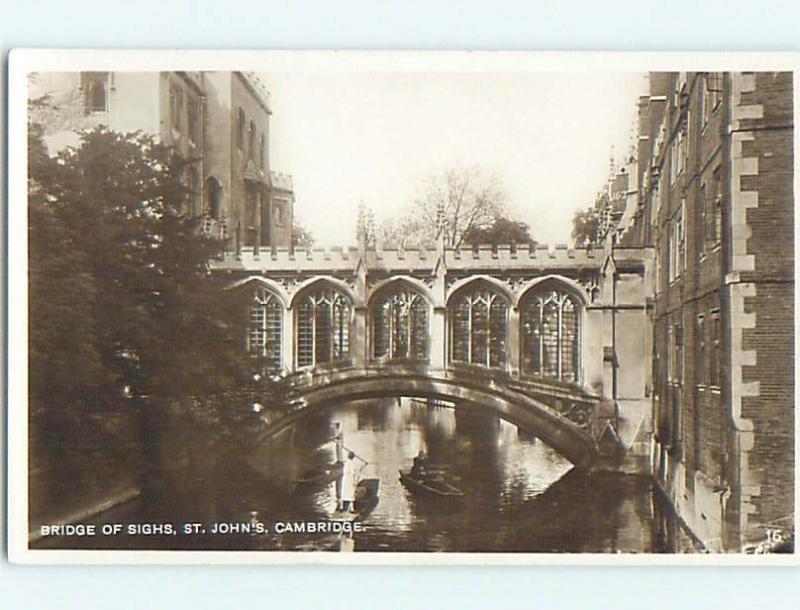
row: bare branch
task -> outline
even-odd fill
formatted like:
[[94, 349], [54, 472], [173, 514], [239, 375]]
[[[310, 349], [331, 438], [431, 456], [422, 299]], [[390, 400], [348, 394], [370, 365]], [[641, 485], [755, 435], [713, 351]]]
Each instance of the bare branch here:
[[429, 175], [422, 181], [419, 191], [406, 212], [401, 217], [384, 222], [380, 232], [384, 239], [406, 243], [433, 241], [439, 236], [451, 247], [459, 247], [468, 231], [478, 228], [486, 228], [504, 213], [504, 194], [497, 178], [482, 171], [478, 168], [450, 167], [441, 173]]

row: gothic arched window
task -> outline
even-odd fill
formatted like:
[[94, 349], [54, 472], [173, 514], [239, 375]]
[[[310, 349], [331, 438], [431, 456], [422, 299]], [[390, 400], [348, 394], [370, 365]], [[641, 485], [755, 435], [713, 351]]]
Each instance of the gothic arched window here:
[[525, 297], [520, 308], [522, 344], [522, 372], [562, 380], [577, 382], [579, 378], [580, 364], [580, 308], [577, 299], [568, 292], [556, 289], [533, 292]]
[[206, 181], [204, 213], [211, 218], [218, 219], [222, 217], [223, 199], [223, 191], [220, 182], [214, 177], [209, 177]]
[[507, 357], [508, 303], [501, 295], [489, 289], [477, 287], [473, 290], [467, 289], [463, 290], [453, 300], [450, 306], [451, 361], [485, 366], [493, 368], [505, 368]]
[[109, 74], [105, 72], [83, 72], [81, 75], [81, 86], [83, 90], [85, 114], [89, 114], [104, 112], [108, 112], [108, 84]]
[[326, 286], [313, 289], [298, 299], [296, 307], [297, 322], [296, 327], [297, 367], [305, 367], [345, 360], [349, 358], [349, 331], [352, 305], [349, 299], [342, 293], [332, 288]]
[[279, 299], [266, 289], [258, 288], [255, 292], [249, 308], [248, 350], [251, 355], [262, 359], [266, 369], [273, 371], [279, 371], [282, 367], [282, 341], [283, 307]]
[[428, 361], [428, 302], [418, 291], [408, 288], [402, 288], [398, 290], [387, 290], [376, 299], [372, 309], [373, 357], [406, 360]]

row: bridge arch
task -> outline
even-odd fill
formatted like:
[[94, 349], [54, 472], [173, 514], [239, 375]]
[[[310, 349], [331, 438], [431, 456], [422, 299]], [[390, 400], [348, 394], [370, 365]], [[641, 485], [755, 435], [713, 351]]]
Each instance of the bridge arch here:
[[347, 371], [333, 371], [315, 374], [311, 383], [295, 389], [290, 395], [291, 409], [283, 410], [286, 414], [272, 421], [258, 433], [260, 441], [277, 434], [291, 425], [309, 415], [339, 404], [344, 400], [362, 400], [401, 396], [438, 399], [453, 403], [454, 408], [466, 408], [487, 411], [532, 433], [577, 466], [588, 467], [596, 455], [596, 445], [588, 426], [569, 419], [535, 397], [511, 389], [501, 383], [465, 372], [460, 375], [450, 374], [432, 375], [423, 371], [402, 368], [383, 367], [372, 369], [354, 369]]
[[407, 276], [398, 276], [382, 282], [372, 290], [368, 300], [368, 315], [369, 357], [373, 360], [384, 360], [429, 362], [430, 326], [433, 310], [431, 295], [423, 283]]

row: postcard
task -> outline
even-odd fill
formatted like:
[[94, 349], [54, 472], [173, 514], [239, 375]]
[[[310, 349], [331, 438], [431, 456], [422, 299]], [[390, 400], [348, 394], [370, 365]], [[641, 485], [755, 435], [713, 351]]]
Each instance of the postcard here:
[[12, 52], [10, 77], [9, 324], [9, 550], [11, 561], [31, 563], [416, 563], [753, 564], [796, 563], [795, 270], [795, 107], [797, 54], [710, 54], [470, 52], [201, 52], [20, 50]]

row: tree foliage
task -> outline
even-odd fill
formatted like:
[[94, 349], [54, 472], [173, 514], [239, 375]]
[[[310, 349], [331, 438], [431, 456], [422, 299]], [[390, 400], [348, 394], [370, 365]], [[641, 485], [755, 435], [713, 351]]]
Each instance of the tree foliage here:
[[607, 197], [601, 192], [597, 197], [594, 205], [584, 210], [576, 211], [573, 217], [572, 239], [575, 247], [585, 247], [598, 244], [600, 239], [599, 233], [602, 215], [607, 204]]
[[493, 220], [492, 224], [487, 227], [474, 227], [467, 231], [464, 237], [464, 241], [474, 246], [485, 244], [491, 244], [495, 245], [500, 244], [523, 243], [531, 244], [535, 242], [531, 236], [528, 224], [521, 221], [514, 220], [503, 216], [498, 216]]
[[31, 140], [29, 164], [30, 328], [29, 332], [31, 416], [48, 416], [61, 409], [87, 409], [97, 412], [126, 403], [126, 396], [146, 397], [148, 406], [192, 403], [198, 407], [193, 415], [218, 420], [223, 410], [205, 408], [197, 397], [218, 395], [235, 386], [242, 370], [241, 330], [232, 322], [242, 317], [239, 304], [211, 276], [208, 262], [222, 251], [223, 242], [201, 236], [198, 221], [189, 216], [188, 191], [183, 182], [186, 162], [145, 134], [121, 134], [101, 128], [81, 133], [80, 146], [66, 149], [53, 159], [42, 153], [41, 132], [34, 123], [29, 131]]
[[595, 244], [597, 240], [597, 235], [599, 219], [593, 207], [588, 209], [576, 211], [573, 217], [572, 239], [575, 246], [579, 247], [583, 247]]
[[307, 250], [313, 247], [315, 239], [311, 231], [302, 226], [302, 225], [295, 219], [292, 230], [292, 248], [295, 249]]

